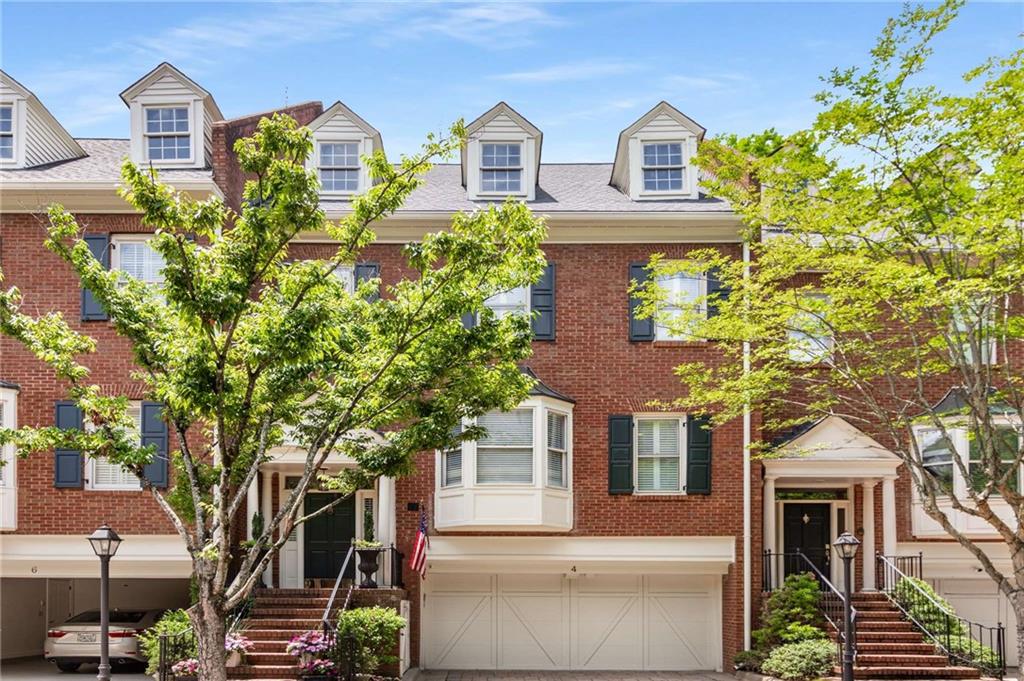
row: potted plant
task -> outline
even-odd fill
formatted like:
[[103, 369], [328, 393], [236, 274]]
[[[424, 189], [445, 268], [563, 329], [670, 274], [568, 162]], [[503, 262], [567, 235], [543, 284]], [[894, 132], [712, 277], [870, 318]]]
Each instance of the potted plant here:
[[199, 664], [197, 659], [193, 658], [188, 658], [175, 663], [171, 668], [171, 672], [176, 679], [189, 680], [198, 678]]
[[286, 647], [287, 654], [299, 658], [299, 663], [301, 667], [311, 662], [329, 650], [328, 642], [322, 631], [311, 630], [295, 636], [290, 640]]
[[355, 541], [356, 552], [359, 558], [358, 569], [364, 575], [358, 588], [377, 588], [377, 584], [374, 578], [379, 568], [379, 557], [383, 548], [381, 543], [370, 539], [364, 539]]
[[236, 667], [242, 664], [246, 653], [250, 651], [254, 648], [254, 644], [251, 640], [239, 633], [228, 633], [225, 637], [225, 649], [228, 653], [226, 664], [227, 667]]
[[309, 681], [332, 681], [338, 678], [337, 667], [334, 662], [330, 660], [317, 658], [300, 665], [299, 670], [301, 676]]

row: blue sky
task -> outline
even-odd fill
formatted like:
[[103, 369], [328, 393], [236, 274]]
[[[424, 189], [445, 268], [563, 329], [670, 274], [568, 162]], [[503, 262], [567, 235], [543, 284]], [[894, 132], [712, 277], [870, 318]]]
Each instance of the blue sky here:
[[[833, 67], [862, 63], [886, 17], [899, 12], [897, 3], [547, 3], [543, 4], [369, 3], [25, 3], [0, 0], [1, 67], [36, 93], [75, 137], [126, 137], [129, 117], [117, 94], [162, 60], [170, 61], [212, 92], [225, 116], [232, 117], [306, 100], [343, 101], [381, 131], [389, 154], [413, 151], [428, 131], [439, 130], [460, 116], [470, 120], [503, 98], [545, 132], [544, 161], [610, 161], [618, 132], [663, 98], [708, 128], [709, 132], [751, 132], [773, 126], [787, 133], [809, 123], [817, 109], [811, 97], [821, 87], [817, 77]], [[1024, 24], [1024, 2], [970, 4], [940, 41], [928, 76], [938, 84], [956, 88], [961, 73], [992, 54], [1004, 54], [1020, 45]]]

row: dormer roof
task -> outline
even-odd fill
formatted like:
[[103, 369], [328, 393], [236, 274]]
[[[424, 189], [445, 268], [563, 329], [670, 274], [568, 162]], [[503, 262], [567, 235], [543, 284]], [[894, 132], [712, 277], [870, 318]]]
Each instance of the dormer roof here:
[[[466, 126], [466, 135], [468, 139], [481, 134], [486, 129], [492, 129], [496, 132], [513, 131], [524, 133], [533, 141], [534, 151], [534, 166], [532, 174], [535, 185], [539, 178], [543, 132], [504, 101], [500, 101], [493, 107]], [[461, 151], [462, 165], [462, 183], [466, 187], [468, 166], [467, 159], [467, 150], [465, 145]]]
[[120, 97], [126, 105], [130, 105], [131, 100], [143, 93], [154, 89], [160, 89], [160, 85], [166, 83], [177, 83], [191, 91], [197, 98], [202, 99], [211, 116], [214, 121], [224, 120], [224, 117], [211, 94], [174, 66], [168, 62], [163, 62], [120, 93]]
[[0, 69], [0, 102], [13, 104], [13, 126], [15, 153], [10, 166], [26, 168], [84, 157], [86, 153], [81, 146], [48, 110], [33, 92], [5, 72]]
[[[662, 101], [619, 133], [610, 181], [611, 185], [634, 197], [639, 196], [639, 189], [630, 186], [637, 178], [633, 177], [639, 167], [639, 159], [630, 159], [631, 152], [640, 152], [629, 141], [643, 135], [665, 139], [673, 137], [692, 139], [694, 152], [697, 144], [702, 140], [706, 132], [705, 128], [667, 102]], [[691, 192], [696, 199], [696, 190]], [[690, 155], [684, 148], [684, 155]]]
[[383, 145], [381, 133], [364, 119], [354, 112], [340, 101], [336, 101], [307, 126], [314, 134], [326, 125], [339, 119], [343, 119], [360, 131], [367, 137], [371, 139], [375, 150], [383, 149]]

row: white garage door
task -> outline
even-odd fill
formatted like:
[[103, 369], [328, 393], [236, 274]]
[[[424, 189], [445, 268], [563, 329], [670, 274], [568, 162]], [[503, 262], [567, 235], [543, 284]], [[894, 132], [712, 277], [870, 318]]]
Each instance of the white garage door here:
[[503, 575], [434, 573], [426, 580], [422, 630], [424, 667], [434, 669], [709, 670], [721, 668], [721, 616], [720, 579], [713, 576], [656, 575], [582, 575], [572, 580], [559, 575]]
[[995, 583], [989, 579], [960, 580], [944, 579], [937, 582], [936, 589], [953, 607], [959, 616], [985, 626], [995, 626], [1001, 622], [1006, 629], [1006, 647], [1007, 665], [1018, 666], [1016, 627], [1016, 619], [1007, 599], [998, 593]]

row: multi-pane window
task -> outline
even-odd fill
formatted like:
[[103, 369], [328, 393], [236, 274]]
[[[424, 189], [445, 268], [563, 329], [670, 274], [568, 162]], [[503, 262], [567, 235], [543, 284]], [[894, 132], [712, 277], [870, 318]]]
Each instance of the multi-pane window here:
[[145, 137], [148, 160], [187, 160], [192, 157], [189, 112], [188, 107], [146, 107], [145, 112]]
[[565, 488], [567, 484], [567, 455], [566, 432], [567, 416], [557, 412], [547, 411], [547, 484], [551, 486]]
[[[463, 480], [462, 472], [463, 468], [463, 447], [459, 445], [442, 453], [442, 462], [441, 487], [453, 487], [461, 485]], [[461, 433], [461, 426], [455, 427], [455, 433]]]
[[648, 192], [680, 192], [683, 188], [683, 163], [682, 144], [678, 142], [650, 143], [643, 145], [643, 156], [642, 165], [644, 190]]
[[951, 442], [944, 435], [942, 431], [936, 428], [918, 430], [918, 444], [924, 468], [939, 482], [940, 486], [947, 490], [952, 489], [954, 472], [953, 458], [955, 450]]
[[699, 313], [701, 309], [695, 308], [698, 300], [703, 300], [706, 295], [706, 277], [683, 272], [678, 272], [657, 277], [657, 284], [665, 291], [665, 299], [659, 307], [656, 328], [656, 340], [682, 340], [688, 337], [677, 328], [679, 320], [688, 314]]
[[[1008, 426], [995, 428], [993, 448], [999, 460], [996, 471], [996, 476], [1002, 476], [1016, 459], [1019, 450], [1020, 440], [1017, 429]], [[971, 438], [968, 446], [969, 464], [968, 468], [971, 479], [971, 485], [975, 491], [981, 491], [991, 478], [982, 461], [982, 450], [981, 443], [975, 438]], [[1007, 485], [1015, 491], [1019, 490], [1019, 483], [1020, 471], [1015, 475], [1011, 473], [1007, 478]]]
[[[983, 365], [991, 364], [994, 360], [996, 352], [996, 338], [994, 332], [995, 311], [993, 305], [981, 305], [977, 307], [962, 307], [954, 311], [952, 318], [951, 331], [955, 342], [960, 344], [963, 355], [963, 361], [967, 364], [975, 364], [975, 355], [978, 354], [977, 363]], [[956, 356], [951, 359], [955, 364], [960, 361]]]
[[534, 438], [532, 409], [515, 409], [507, 412], [491, 412], [478, 418], [478, 424], [487, 430], [487, 435], [477, 440], [476, 465], [476, 482], [480, 484], [533, 484], [533, 454]]
[[155, 284], [162, 284], [164, 280], [162, 271], [165, 265], [164, 256], [151, 247], [147, 240], [130, 237], [115, 237], [112, 262], [113, 268], [119, 270], [132, 277], [146, 283]]
[[635, 426], [636, 485], [637, 492], [681, 492], [682, 422], [677, 418], [637, 418]]
[[[100, 490], [135, 490], [141, 488], [141, 481], [135, 474], [125, 469], [118, 464], [111, 463], [101, 456], [90, 460], [90, 466], [89, 485], [91, 489]], [[128, 413], [134, 424], [134, 436], [137, 442], [141, 442], [141, 404], [133, 401], [128, 408]]]
[[832, 333], [822, 317], [830, 299], [826, 294], [816, 293], [808, 293], [801, 296], [805, 308], [799, 311], [791, 317], [788, 332], [789, 344], [789, 356], [793, 361], [810, 363], [822, 361], [830, 355], [833, 343]]
[[500, 319], [507, 315], [516, 313], [525, 314], [529, 314], [529, 287], [523, 286], [493, 295], [485, 301], [485, 306], [494, 312], [495, 316]]
[[355, 288], [354, 268], [349, 265], [340, 265], [334, 269], [333, 273], [343, 284], [346, 291], [350, 293], [354, 292]]
[[14, 159], [14, 153], [13, 106], [7, 105], [5, 106], [0, 106], [0, 159]]
[[521, 143], [482, 143], [481, 148], [481, 191], [487, 193], [514, 193], [522, 191], [522, 177], [523, 173], [521, 149]]
[[359, 142], [327, 142], [319, 144], [319, 172], [323, 190], [327, 192], [355, 192], [359, 190], [360, 161], [359, 156]]

